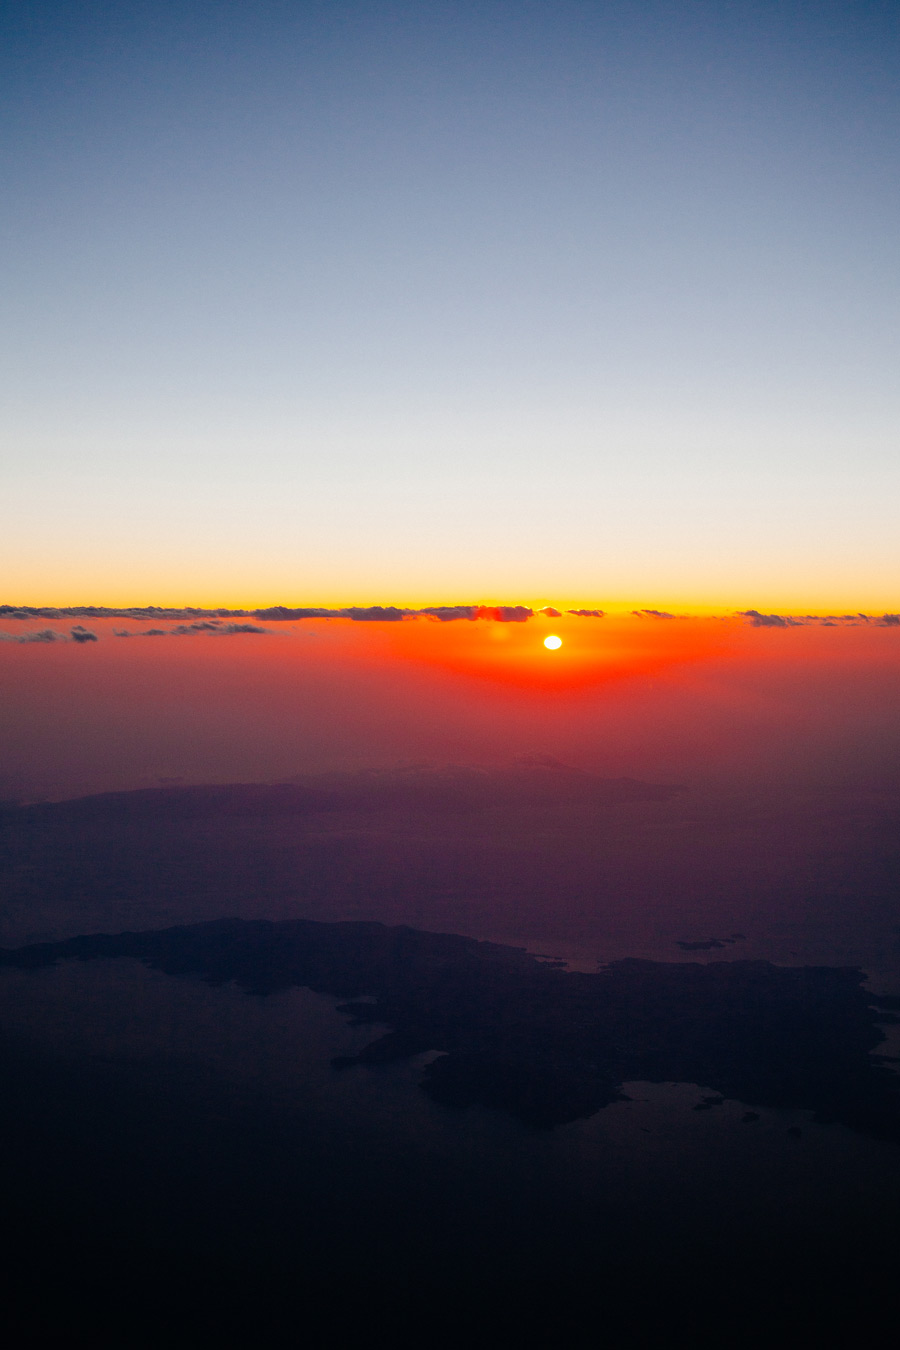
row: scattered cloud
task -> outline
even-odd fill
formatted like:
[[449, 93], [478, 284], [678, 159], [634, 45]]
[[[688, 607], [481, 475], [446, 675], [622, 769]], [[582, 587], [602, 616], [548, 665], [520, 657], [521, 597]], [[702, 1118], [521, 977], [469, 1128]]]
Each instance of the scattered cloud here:
[[477, 606], [471, 605], [455, 605], [453, 606], [434, 606], [424, 608], [417, 612], [422, 615], [436, 618], [443, 622], [458, 620], [474, 621], [477, 616]]
[[402, 620], [408, 612], [392, 606], [385, 607], [378, 605], [366, 607], [352, 607], [342, 612], [345, 616], [357, 621], [390, 622]]
[[776, 614], [763, 614], [755, 610], [742, 611], [740, 616], [748, 619], [752, 626], [761, 627], [783, 627], [795, 625], [796, 621], [789, 617]]
[[891, 627], [900, 626], [900, 615], [889, 613], [878, 616], [871, 616], [861, 612], [832, 615], [797, 615], [763, 614], [756, 610], [738, 611], [738, 616], [747, 620], [752, 626], [782, 628], [811, 625], [832, 627], [845, 626], [864, 626]]
[[515, 606], [478, 607], [475, 617], [479, 619], [486, 619], [501, 622], [524, 622], [534, 616], [534, 611], [527, 607], [519, 605]]
[[215, 620], [208, 620], [186, 625], [180, 625], [171, 629], [156, 628], [133, 630], [113, 629], [114, 636], [127, 638], [134, 637], [182, 636], [203, 633], [210, 635], [253, 634], [265, 634], [270, 630], [252, 623], [225, 623]]
[[70, 629], [72, 641], [80, 644], [98, 641], [97, 635], [93, 632], [85, 628], [81, 625], [76, 625]]
[[601, 618], [605, 617], [605, 611], [598, 609], [574, 609], [566, 612], [570, 615], [581, 617]]
[[545, 606], [536, 612], [547, 617], [561, 617], [561, 611], [551, 606]]
[[633, 616], [641, 618], [664, 619], [674, 619], [676, 616], [671, 613], [652, 609], [644, 609], [640, 610], [635, 610], [631, 611]]
[[123, 638], [164, 636], [169, 635], [170, 630], [156, 628], [134, 630], [130, 629], [113, 629], [114, 636]]
[[61, 640], [66, 641], [65, 637], [51, 629], [44, 629], [21, 634], [14, 634], [6, 632], [0, 632], [0, 640], [21, 643], [48, 643]]
[[417, 611], [389, 606], [373, 606], [363, 607], [355, 606], [339, 609], [332, 609], [321, 607], [289, 607], [280, 605], [248, 612], [255, 618], [276, 622], [301, 620], [315, 618], [349, 618], [356, 621], [391, 622], [402, 621], [406, 616], [414, 615]]
[[[340, 616], [340, 611], [314, 607], [296, 608], [279, 605], [253, 611], [253, 616], [263, 620], [276, 621], [291, 621], [312, 618], [328, 618]], [[245, 612], [240, 612], [242, 616]]]

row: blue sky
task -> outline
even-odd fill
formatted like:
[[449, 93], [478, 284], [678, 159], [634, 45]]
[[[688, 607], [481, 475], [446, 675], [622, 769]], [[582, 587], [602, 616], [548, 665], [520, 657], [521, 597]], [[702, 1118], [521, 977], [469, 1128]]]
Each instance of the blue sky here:
[[900, 554], [894, 522], [897, 481], [898, 10], [878, 4], [11, 4], [3, 19], [3, 442], [6, 509], [0, 563], [14, 601], [255, 603], [309, 600], [580, 599], [748, 605], [891, 605]]

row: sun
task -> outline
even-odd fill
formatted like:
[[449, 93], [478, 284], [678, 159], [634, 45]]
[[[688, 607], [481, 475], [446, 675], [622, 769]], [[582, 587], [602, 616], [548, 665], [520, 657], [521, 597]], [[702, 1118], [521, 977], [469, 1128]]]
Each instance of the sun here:
[[561, 647], [562, 643], [562, 639], [558, 636], [554, 635], [550, 635], [543, 640], [543, 645], [548, 649], [555, 650]]

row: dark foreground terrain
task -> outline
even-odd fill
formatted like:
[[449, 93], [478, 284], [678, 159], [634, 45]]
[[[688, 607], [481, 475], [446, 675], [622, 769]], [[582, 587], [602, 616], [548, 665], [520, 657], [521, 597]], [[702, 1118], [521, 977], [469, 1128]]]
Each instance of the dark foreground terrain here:
[[894, 1062], [898, 1001], [897, 800], [879, 795], [745, 800], [581, 773], [547, 760], [526, 760], [507, 769], [326, 776], [278, 786], [171, 787], [0, 810], [0, 1186], [11, 1255], [0, 1272], [0, 1308], [13, 1345], [294, 1346], [596, 1346], [882, 1344], [893, 1321], [900, 1204], [900, 1091]]
[[895, 1021], [900, 999], [866, 993], [861, 973], [851, 968], [781, 968], [767, 962], [661, 963], [622, 959], [593, 975], [566, 971], [517, 949], [462, 937], [370, 923], [223, 920], [150, 932], [87, 936], [0, 952], [0, 964], [33, 970], [65, 959], [134, 958], [170, 975], [195, 976], [217, 985], [232, 981], [251, 994], [265, 995], [296, 985], [349, 1000], [339, 1009], [362, 1023], [387, 1024], [390, 1029], [355, 1056], [335, 1061], [335, 1067], [379, 1063], [439, 1051], [424, 1071], [423, 1087], [437, 1102], [452, 1107], [479, 1105], [502, 1109], [530, 1125], [550, 1127], [590, 1115], [619, 1098], [623, 1081], [693, 1081], [749, 1105], [810, 1110], [819, 1121], [834, 1121], [900, 1142], [900, 1078], [871, 1054], [884, 1038], [878, 1024]]
[[[3, 1274], [4, 1312], [18, 1344], [43, 1344], [77, 1326], [96, 1346], [277, 1344], [342, 1348], [368, 1336], [402, 1346], [482, 1343], [515, 1346], [697, 1343], [853, 1346], [885, 1325], [898, 1252], [891, 1199], [900, 1165], [900, 1081], [877, 1051], [898, 1000], [869, 994], [854, 968], [784, 968], [760, 961], [667, 964], [622, 959], [593, 974], [570, 972], [510, 946], [374, 923], [222, 920], [155, 931], [88, 936], [2, 951], [0, 979], [18, 981], [19, 998], [48, 980], [93, 975], [73, 1016], [109, 1020], [103, 981], [127, 980], [140, 1002], [155, 999], [176, 1058], [161, 1044], [143, 1055], [62, 1053], [37, 1040], [0, 1035], [2, 1165], [7, 1229], [17, 1240]], [[379, 1036], [316, 1069], [316, 1051], [285, 1072], [315, 1082], [302, 1101], [281, 1084], [212, 1073], [198, 1007], [225, 1021], [225, 1069], [242, 1021], [305, 989], [338, 999], [344, 1026], [378, 1024]], [[576, 1190], [563, 1194], [546, 1145], [592, 1116], [621, 1112], [620, 1123], [575, 1164]], [[672, 1134], [672, 1112], [632, 1103], [622, 1084], [654, 1084], [684, 1083], [692, 1104]], [[860, 1187], [828, 1174], [848, 1128], [877, 1151]], [[328, 1084], [351, 1085], [356, 1065], [365, 1093], [389, 1104], [369, 1119], [351, 1094], [337, 1112], [318, 1112]], [[281, 1004], [302, 1035], [319, 1034], [301, 1005]], [[390, 1072], [413, 1058], [409, 1089]], [[165, 1001], [179, 987], [189, 1001]]]

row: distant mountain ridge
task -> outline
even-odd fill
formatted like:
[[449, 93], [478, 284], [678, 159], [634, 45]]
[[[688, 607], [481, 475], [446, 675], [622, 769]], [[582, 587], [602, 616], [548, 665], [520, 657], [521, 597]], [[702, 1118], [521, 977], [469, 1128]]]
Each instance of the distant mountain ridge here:
[[481, 809], [493, 804], [542, 806], [554, 804], [607, 806], [625, 802], [666, 801], [687, 790], [683, 785], [652, 784], [628, 777], [604, 778], [544, 756], [524, 756], [501, 768], [454, 765], [410, 765], [388, 769], [301, 775], [280, 783], [239, 783], [196, 785], [169, 785], [95, 794], [52, 803], [8, 804], [0, 808], [5, 813], [23, 811], [30, 816], [78, 819], [185, 819], [221, 816], [284, 816], [348, 810], [380, 810], [401, 808], [436, 811]]

